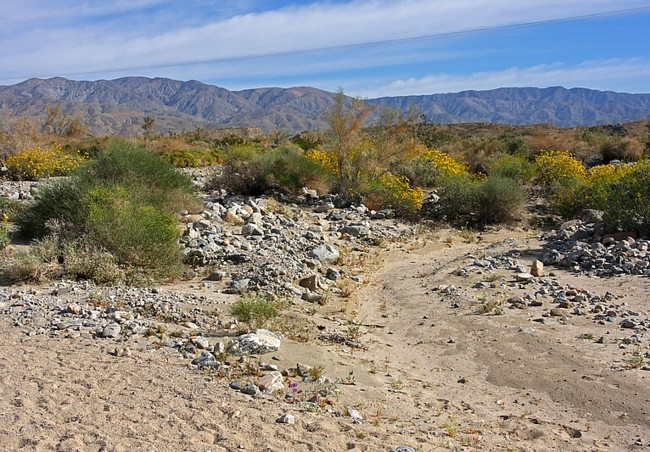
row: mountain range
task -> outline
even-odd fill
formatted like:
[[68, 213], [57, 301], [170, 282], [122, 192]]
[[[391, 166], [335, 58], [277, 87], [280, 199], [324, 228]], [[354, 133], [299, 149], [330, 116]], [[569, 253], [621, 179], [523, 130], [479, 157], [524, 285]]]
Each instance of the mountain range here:
[[[143, 117], [154, 117], [156, 131], [162, 132], [224, 127], [257, 128], [267, 131], [280, 130], [295, 133], [324, 127], [323, 114], [334, 105], [334, 93], [310, 87], [276, 88], [262, 88], [233, 91], [196, 81], [181, 81], [163, 78], [126, 77], [113, 80], [77, 81], [57, 77], [48, 79], [30, 79], [14, 85], [0, 87], [0, 125], [5, 126], [20, 117], [42, 120], [48, 106], [59, 107], [62, 114], [71, 117], [80, 117], [94, 135], [115, 134], [131, 135], [142, 133]], [[424, 115], [429, 122], [446, 124], [474, 122], [518, 125], [544, 123], [565, 127], [611, 124], [650, 119], [650, 94], [632, 94], [576, 88], [550, 87], [546, 88], [502, 88], [491, 90], [412, 96], [385, 97], [365, 100], [369, 104], [407, 110], [414, 107]]]

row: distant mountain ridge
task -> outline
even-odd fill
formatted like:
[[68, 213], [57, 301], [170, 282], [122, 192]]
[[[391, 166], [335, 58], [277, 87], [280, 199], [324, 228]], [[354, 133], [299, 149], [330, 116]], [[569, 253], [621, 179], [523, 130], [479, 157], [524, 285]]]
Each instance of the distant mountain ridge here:
[[[19, 117], [42, 119], [48, 105], [59, 106], [63, 114], [82, 118], [93, 134], [142, 134], [143, 116], [154, 116], [157, 132], [227, 127], [258, 128], [267, 131], [278, 129], [294, 133], [324, 127], [322, 116], [334, 103], [334, 93], [308, 87], [278, 88], [262, 88], [233, 91], [195, 81], [181, 81], [163, 78], [126, 77], [113, 80], [77, 81], [56, 77], [49, 79], [31, 79], [11, 86], [0, 86], [0, 119], [4, 125]], [[650, 119], [650, 94], [632, 94], [576, 88], [551, 87], [547, 88], [501, 88], [492, 90], [412, 96], [385, 97], [366, 100], [370, 104], [406, 110], [415, 106], [431, 122], [444, 124], [471, 122], [501, 123], [516, 125], [547, 123], [565, 127], [585, 125], [610, 124]]]

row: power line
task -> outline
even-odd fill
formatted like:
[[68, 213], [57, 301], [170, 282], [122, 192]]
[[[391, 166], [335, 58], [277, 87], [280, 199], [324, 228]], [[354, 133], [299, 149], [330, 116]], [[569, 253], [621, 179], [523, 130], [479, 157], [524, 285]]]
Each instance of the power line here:
[[[493, 31], [499, 31], [537, 26], [618, 16], [639, 14], [650, 12], [650, 6], [617, 10], [606, 12], [527, 22], [475, 28], [470, 29], [400, 38], [318, 47], [275, 52], [261, 53], [199, 60], [195, 60], [122, 67], [105, 69], [96, 69], [84, 71], [77, 71], [55, 74], [62, 77], [88, 75], [104, 73], [130, 72], [139, 70], [156, 69], [231, 62], [277, 57], [293, 56], [334, 51], [355, 49], [392, 44], [406, 43], [440, 38], [470, 35]], [[46, 78], [53, 74], [40, 74], [42, 75], [18, 76], [7, 78], [0, 78], [1, 81], [35, 78]]]

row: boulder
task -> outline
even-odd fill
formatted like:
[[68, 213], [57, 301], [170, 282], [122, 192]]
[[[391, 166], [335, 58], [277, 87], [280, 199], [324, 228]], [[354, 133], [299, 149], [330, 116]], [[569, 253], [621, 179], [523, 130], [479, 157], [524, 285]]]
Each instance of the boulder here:
[[310, 251], [309, 250], [308, 257], [315, 259], [321, 262], [331, 262], [337, 260], [340, 256], [340, 252], [333, 246], [328, 244], [324, 244], [318, 246]]
[[540, 260], [536, 260], [531, 264], [530, 274], [536, 277], [540, 277], [544, 275], [544, 265]]
[[264, 354], [270, 352], [276, 351], [280, 348], [282, 335], [270, 331], [265, 329], [258, 329], [255, 332], [244, 334], [236, 338], [229, 348], [230, 352], [238, 356], [249, 354]]

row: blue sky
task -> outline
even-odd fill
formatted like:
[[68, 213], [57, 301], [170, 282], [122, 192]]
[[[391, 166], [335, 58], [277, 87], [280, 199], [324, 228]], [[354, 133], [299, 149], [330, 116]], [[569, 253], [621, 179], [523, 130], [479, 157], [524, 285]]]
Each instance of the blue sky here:
[[181, 80], [197, 80], [234, 90], [273, 86], [311, 86], [331, 91], [341, 87], [348, 94], [369, 98], [400, 95], [415, 95], [520, 86], [564, 86], [637, 93], [650, 93], [650, 1], [628, 0], [358, 0], [297, 1], [223, 0], [0, 0], [0, 85], [10, 85], [32, 77], [45, 78], [59, 76], [80, 80], [111, 79], [126, 76], [166, 77]]

